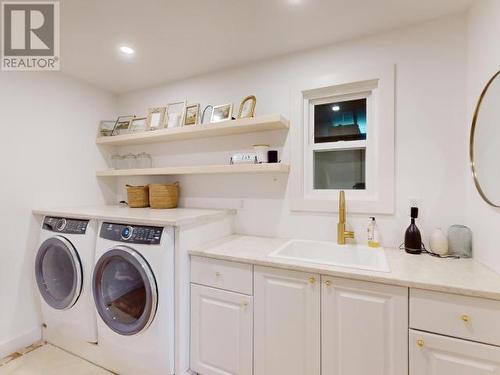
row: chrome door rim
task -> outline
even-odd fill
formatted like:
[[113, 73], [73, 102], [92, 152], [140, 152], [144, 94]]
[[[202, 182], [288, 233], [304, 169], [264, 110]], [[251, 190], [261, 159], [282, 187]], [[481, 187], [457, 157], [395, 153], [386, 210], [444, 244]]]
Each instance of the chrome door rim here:
[[[95, 306], [99, 315], [104, 322], [110, 329], [119, 334], [127, 336], [139, 334], [148, 328], [154, 320], [158, 305], [158, 300], [157, 283], [151, 268], [143, 256], [135, 250], [127, 246], [119, 245], [109, 249], [103, 254], [100, 257], [96, 263], [93, 273], [92, 288]], [[101, 309], [103, 306], [97, 284], [97, 279], [107, 259], [111, 259], [113, 255], [118, 255], [121, 253], [127, 254], [139, 264], [140, 268], [143, 272], [143, 282], [148, 285], [150, 294], [151, 301], [150, 303], [151, 307], [148, 318], [139, 330], [128, 332], [119, 330], [108, 323], [109, 320], [107, 316], [103, 316]]]
[[[45, 240], [39, 247], [35, 263], [35, 276], [40, 294], [46, 303], [53, 308], [59, 310], [67, 310], [73, 307], [81, 295], [82, 289], [83, 267], [79, 256], [73, 244], [63, 236], [58, 235]], [[48, 251], [49, 247], [45, 247], [47, 243], [58, 241], [62, 243], [64, 248], [70, 256], [74, 268], [75, 274], [73, 281], [73, 295], [69, 302], [60, 307], [54, 305], [51, 301], [47, 301], [46, 294], [42, 289], [41, 284], [44, 284], [43, 275], [41, 269], [42, 259], [46, 252]]]

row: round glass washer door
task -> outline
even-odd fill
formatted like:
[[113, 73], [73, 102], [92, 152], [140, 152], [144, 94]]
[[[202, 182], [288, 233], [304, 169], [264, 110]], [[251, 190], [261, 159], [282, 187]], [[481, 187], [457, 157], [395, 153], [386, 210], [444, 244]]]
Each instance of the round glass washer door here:
[[156, 281], [149, 265], [143, 257], [136, 251], [126, 246], [117, 246], [108, 251], [100, 257], [95, 266], [93, 276], [93, 294], [97, 310], [100, 316], [110, 329], [121, 335], [132, 335], [142, 332], [152, 323], [156, 312], [158, 298]]
[[80, 259], [76, 250], [69, 240], [61, 236], [56, 236], [48, 239], [43, 242], [38, 250], [35, 262], [35, 276], [38, 288], [42, 297], [48, 305], [57, 310], [65, 310], [71, 308], [76, 302], [81, 294], [82, 286], [82, 267]]

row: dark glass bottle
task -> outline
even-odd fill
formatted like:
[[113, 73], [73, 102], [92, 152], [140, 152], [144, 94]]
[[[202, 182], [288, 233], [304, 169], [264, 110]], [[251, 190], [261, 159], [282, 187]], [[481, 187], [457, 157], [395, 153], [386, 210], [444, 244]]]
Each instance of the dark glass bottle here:
[[415, 220], [418, 216], [418, 207], [411, 207], [411, 222], [410, 226], [406, 229], [404, 245], [406, 253], [416, 254], [420, 254], [422, 251], [422, 244], [421, 235], [419, 230], [415, 223]]

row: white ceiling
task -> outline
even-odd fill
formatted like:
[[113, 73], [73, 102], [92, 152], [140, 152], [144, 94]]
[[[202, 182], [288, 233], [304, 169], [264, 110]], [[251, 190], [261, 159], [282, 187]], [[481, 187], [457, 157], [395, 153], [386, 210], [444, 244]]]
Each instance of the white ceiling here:
[[[375, 33], [420, 22], [452, 13], [464, 11], [473, 0], [62, 0], [61, 5], [61, 67], [64, 72], [116, 93], [122, 93], [240, 64]], [[119, 45], [129, 45], [137, 51], [132, 58], [124, 58], [118, 51]]]

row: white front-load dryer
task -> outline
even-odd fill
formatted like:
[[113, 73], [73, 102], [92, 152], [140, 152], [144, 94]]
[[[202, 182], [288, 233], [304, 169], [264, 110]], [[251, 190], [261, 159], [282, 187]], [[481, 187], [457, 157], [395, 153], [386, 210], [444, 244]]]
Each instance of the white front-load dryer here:
[[104, 358], [100, 365], [119, 374], [155, 374], [170, 375], [174, 373], [174, 231], [172, 227], [167, 228], [150, 226], [104, 222], [100, 226], [100, 230], [96, 245], [96, 262], [94, 267], [92, 287], [95, 305], [98, 315], [97, 323], [98, 331], [98, 345]]
[[97, 339], [96, 315], [93, 304], [91, 284], [94, 260], [97, 223], [93, 220], [53, 217], [45, 217], [42, 224], [39, 247], [36, 254], [35, 267], [35, 277], [40, 296], [43, 327], [42, 335], [45, 340], [59, 346], [66, 348], [68, 342], [78, 342], [95, 343]]

